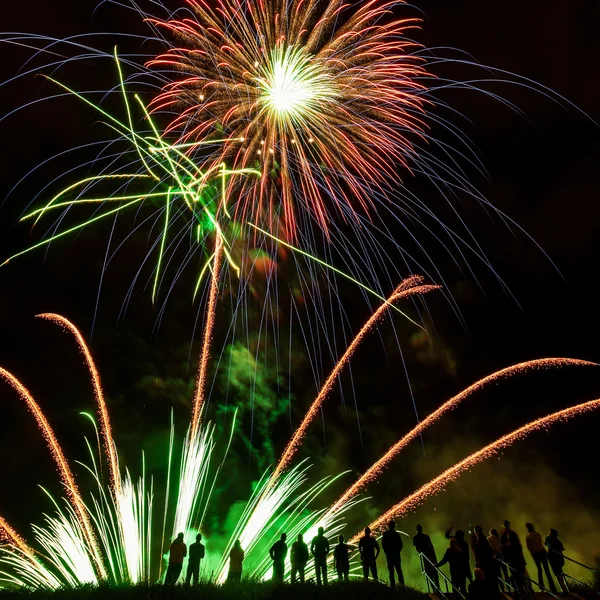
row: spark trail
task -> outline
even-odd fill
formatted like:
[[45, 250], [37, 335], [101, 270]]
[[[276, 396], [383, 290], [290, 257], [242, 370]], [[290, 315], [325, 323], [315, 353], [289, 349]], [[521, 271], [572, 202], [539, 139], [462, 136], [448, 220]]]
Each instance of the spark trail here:
[[193, 403], [193, 409], [191, 422], [190, 441], [192, 441], [196, 438], [200, 424], [201, 413], [205, 399], [206, 377], [210, 355], [210, 349], [213, 333], [221, 267], [223, 250], [223, 241], [220, 232], [217, 232], [211, 282], [209, 294], [209, 300], [206, 315], [206, 321], [203, 339], [202, 351]]
[[117, 495], [121, 492], [121, 480], [118, 457], [113, 437], [109, 413], [106, 404], [99, 374], [92, 356], [86, 343], [81, 333], [73, 323], [61, 315], [51, 313], [38, 314], [37, 317], [54, 323], [73, 335], [83, 356], [90, 375], [99, 414], [101, 426], [101, 432], [104, 442], [105, 450], [107, 454], [114, 493]]
[[315, 417], [336, 380], [366, 335], [383, 316], [391, 305], [397, 301], [413, 295], [424, 294], [439, 289], [438, 285], [423, 285], [424, 278], [417, 276], [411, 276], [403, 281], [385, 303], [378, 308], [363, 326], [351, 343], [328, 377], [316, 398], [313, 402], [302, 422], [290, 440], [272, 476], [273, 480], [277, 479], [289, 463], [306, 433], [307, 428]]
[[577, 359], [561, 358], [545, 358], [520, 363], [495, 372], [479, 380], [443, 404], [422, 421], [396, 443], [356, 481], [336, 502], [329, 510], [333, 511], [345, 503], [359, 492], [369, 483], [375, 480], [387, 466], [409, 443], [422, 434], [424, 430], [438, 421], [443, 415], [457, 407], [460, 403], [473, 394], [481, 390], [488, 384], [536, 369], [546, 369], [555, 367], [578, 366], [599, 366], [595, 363]]
[[[470, 469], [485, 460], [496, 455], [502, 450], [510, 446], [517, 441], [523, 439], [532, 433], [541, 429], [545, 429], [558, 422], [564, 422], [576, 416], [583, 415], [600, 408], [600, 398], [574, 406], [559, 411], [533, 421], [502, 437], [488, 445], [451, 467], [391, 508], [370, 525], [373, 532], [380, 532], [390, 520], [404, 516], [408, 512], [415, 509], [428, 498], [435, 495], [441, 491], [450, 483], [455, 480], [466, 470]], [[361, 537], [360, 533], [354, 536], [350, 543], [354, 543]]]
[[11, 373], [0, 367], [0, 378], [4, 379], [19, 395], [26, 404], [36, 421], [46, 440], [51, 453], [57, 465], [60, 474], [74, 508], [75, 512], [80, 523], [96, 567], [102, 578], [106, 578], [106, 573], [93, 529], [89, 518], [87, 509], [83, 501], [68, 463], [60, 445], [51, 427], [42, 411], [29, 392]]
[[11, 543], [18, 547], [23, 553], [33, 560], [35, 555], [33, 549], [27, 545], [27, 544], [18, 534], [6, 521], [4, 518], [0, 517], [0, 540]]

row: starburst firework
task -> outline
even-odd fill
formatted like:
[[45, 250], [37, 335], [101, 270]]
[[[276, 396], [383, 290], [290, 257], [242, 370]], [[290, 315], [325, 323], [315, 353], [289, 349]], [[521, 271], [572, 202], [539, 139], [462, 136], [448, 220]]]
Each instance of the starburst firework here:
[[181, 145], [193, 151], [195, 142], [225, 131], [230, 141], [206, 157], [209, 167], [225, 162], [235, 169], [253, 166], [263, 173], [259, 181], [244, 182], [233, 209], [242, 219], [265, 223], [270, 230], [275, 216], [282, 215], [286, 237], [295, 237], [298, 218], [308, 212], [325, 231], [333, 218], [355, 219], [358, 207], [367, 212], [373, 205], [373, 192], [386, 192], [396, 177], [397, 165], [409, 166], [413, 149], [412, 139], [424, 130], [423, 80], [428, 74], [412, 52], [417, 46], [406, 37], [408, 31], [419, 25], [415, 19], [398, 19], [395, 13], [402, 2], [378, 1], [348, 2], [307, 0], [256, 2], [245, 0], [221, 0], [214, 5], [202, 1], [186, 0], [194, 18], [150, 21], [171, 33], [178, 44], [149, 64], [171, 67], [182, 73], [177, 80], [167, 84], [151, 106], [156, 111], [175, 109], [169, 130], [178, 132]]

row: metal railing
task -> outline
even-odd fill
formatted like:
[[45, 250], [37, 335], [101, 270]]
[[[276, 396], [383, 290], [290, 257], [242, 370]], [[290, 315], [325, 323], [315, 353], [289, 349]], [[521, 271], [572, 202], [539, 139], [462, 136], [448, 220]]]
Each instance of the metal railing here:
[[[556, 592], [551, 591], [544, 587], [534, 580], [529, 577], [525, 572], [520, 572], [510, 565], [501, 559], [496, 559], [511, 572], [513, 573], [513, 582], [515, 582], [515, 586], [510, 586], [513, 591], [518, 594], [523, 593], [526, 597], [533, 598], [533, 585], [540, 589], [539, 590], [552, 597], [558, 599], [560, 598]], [[525, 584], [523, 590], [519, 590], [519, 585], [516, 583], [521, 579]], [[508, 583], [501, 579], [505, 585]]]
[[[459, 590], [453, 587], [451, 581], [427, 556], [420, 552], [421, 567], [422, 575], [425, 576], [427, 583], [428, 593], [436, 593], [446, 600], [450, 593], [449, 586], [453, 593], [458, 595], [462, 600], [466, 600], [466, 596]], [[437, 584], [430, 575], [426, 567], [427, 562], [435, 571], [438, 575], [440, 577], [444, 580], [446, 591], [444, 592], [439, 584], [439, 578]]]
[[[562, 572], [563, 579], [568, 591], [570, 591], [569, 586], [567, 579], [572, 581], [576, 584], [584, 588], [588, 591], [600, 597], [600, 592], [595, 589], [588, 583], [583, 582], [569, 574], [564, 572], [564, 569]], [[562, 553], [555, 550], [551, 550], [549, 551], [559, 555], [564, 559], [568, 561], [586, 569], [597, 575], [600, 574], [598, 570], [591, 567], [567, 556], [563, 555]]]

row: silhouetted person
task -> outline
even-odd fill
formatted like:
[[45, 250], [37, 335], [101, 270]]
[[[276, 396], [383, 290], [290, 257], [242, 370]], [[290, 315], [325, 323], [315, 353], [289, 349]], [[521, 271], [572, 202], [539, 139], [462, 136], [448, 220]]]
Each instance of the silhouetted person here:
[[497, 581], [492, 549], [489, 542], [480, 525], [476, 525], [474, 529], [474, 534], [472, 538], [472, 548], [475, 556], [476, 566], [484, 571], [486, 583], [491, 590], [497, 587]]
[[507, 563], [511, 570], [511, 577], [518, 592], [528, 594], [529, 588], [525, 578], [526, 563], [524, 558], [522, 545], [518, 535], [511, 527], [510, 521], [504, 520], [504, 527], [500, 533], [500, 537], [502, 548], [503, 560]]
[[184, 533], [179, 533], [176, 539], [172, 543], [170, 547], [169, 558], [169, 563], [165, 579], [165, 585], [170, 586], [174, 586], [176, 583], [182, 571], [183, 561], [187, 554], [187, 547], [184, 541]]
[[388, 530], [383, 533], [382, 540], [382, 547], [386, 557], [389, 576], [390, 586], [393, 590], [395, 587], [395, 576], [397, 573], [399, 585], [404, 585], [404, 579], [401, 564], [401, 552], [403, 548], [403, 542], [401, 536], [395, 529], [395, 523], [392, 519], [388, 525]]
[[419, 523], [416, 527], [417, 533], [413, 538], [413, 546], [418, 553], [424, 555], [423, 566], [426, 574], [433, 583], [435, 588], [439, 590], [439, 577], [437, 569], [433, 566], [437, 563], [437, 560], [434, 547], [429, 536], [422, 532], [422, 527]]
[[435, 565], [439, 568], [448, 563], [450, 570], [450, 577], [453, 589], [453, 591], [457, 590], [466, 595], [466, 574], [464, 566], [464, 560], [462, 556], [463, 551], [462, 551], [457, 539], [454, 537], [450, 537], [449, 546], [440, 562]]
[[245, 555], [244, 550], [242, 549], [240, 540], [236, 540], [229, 554], [229, 565], [228, 582], [237, 583], [241, 581], [242, 571], [242, 565]]
[[350, 546], [344, 542], [344, 536], [340, 533], [338, 540], [339, 543], [334, 547], [334, 564], [338, 577], [339, 581], [349, 581], [349, 562]]
[[504, 586], [500, 578], [502, 568], [504, 571], [504, 577], [507, 582], [509, 578], [506, 566], [502, 564], [502, 547], [499, 535], [496, 529], [492, 528], [489, 532], [488, 541], [492, 551], [494, 575], [495, 580], [498, 582], [500, 590], [504, 590]]
[[285, 560], [288, 550], [286, 542], [286, 534], [282, 533], [280, 538], [271, 548], [269, 552], [271, 558], [273, 562], [273, 575], [272, 580], [278, 583], [282, 583], [284, 581], [285, 565]]
[[498, 593], [496, 586], [492, 586], [485, 578], [485, 572], [480, 568], [475, 568], [474, 573], [475, 579], [469, 586], [467, 598], [469, 600], [488, 600], [491, 598], [497, 597]]
[[465, 532], [461, 530], [457, 530], [455, 534], [456, 539], [462, 552], [461, 557], [463, 561], [463, 567], [465, 571], [465, 575], [469, 582], [473, 581], [472, 575], [470, 567], [470, 552], [469, 545], [465, 539]]
[[317, 585], [327, 584], [327, 556], [330, 551], [330, 547], [328, 539], [324, 535], [324, 531], [323, 527], [319, 527], [317, 536], [314, 537], [311, 543], [311, 552], [314, 558]]
[[205, 557], [205, 546], [201, 543], [202, 537], [200, 533], [196, 537], [196, 542], [190, 545], [186, 577], [186, 585], [189, 585], [191, 580], [194, 585], [199, 583], [199, 572], [201, 560]]
[[550, 591], [556, 592], [556, 587], [550, 572], [548, 557], [548, 554], [543, 544], [541, 534], [536, 532], [532, 523], [526, 523], [526, 527], [528, 532], [526, 535], [526, 545], [537, 567], [538, 581], [541, 588], [544, 588], [543, 571], [545, 571]]
[[359, 542], [359, 550], [363, 572], [364, 579], [367, 580], [370, 572], [374, 580], [378, 581], [377, 567], [376, 560], [380, 553], [380, 548], [377, 540], [371, 537], [371, 531], [369, 527], [366, 527], [364, 531], [364, 535]]
[[309, 552], [307, 544], [303, 540], [303, 534], [298, 534], [297, 540], [291, 545], [291, 583], [295, 583], [298, 575], [301, 583], [304, 583], [305, 579], [305, 571], [306, 565], [309, 559]]
[[563, 555], [564, 547], [558, 536], [558, 532], [554, 529], [550, 529], [548, 535], [545, 540], [545, 545], [548, 549], [548, 560], [554, 574], [555, 575], [563, 593], [567, 593], [567, 587], [563, 571], [565, 560]]

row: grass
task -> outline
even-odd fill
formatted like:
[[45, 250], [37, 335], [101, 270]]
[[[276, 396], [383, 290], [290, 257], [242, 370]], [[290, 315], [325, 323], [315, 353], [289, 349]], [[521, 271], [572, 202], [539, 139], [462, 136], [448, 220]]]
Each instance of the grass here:
[[279, 585], [269, 583], [243, 582], [241, 584], [218, 586], [211, 584], [202, 584], [188, 588], [180, 585], [170, 589], [160, 585], [110, 587], [112, 586], [86, 587], [53, 591], [0, 590], [0, 600], [103, 600], [107, 598], [111, 600], [194, 600], [266, 600], [349, 600], [355, 598], [370, 600], [422, 600], [428, 596], [409, 588], [403, 588], [393, 592], [387, 585], [373, 583], [355, 582], [344, 584], [333, 583], [322, 589], [313, 584]]

